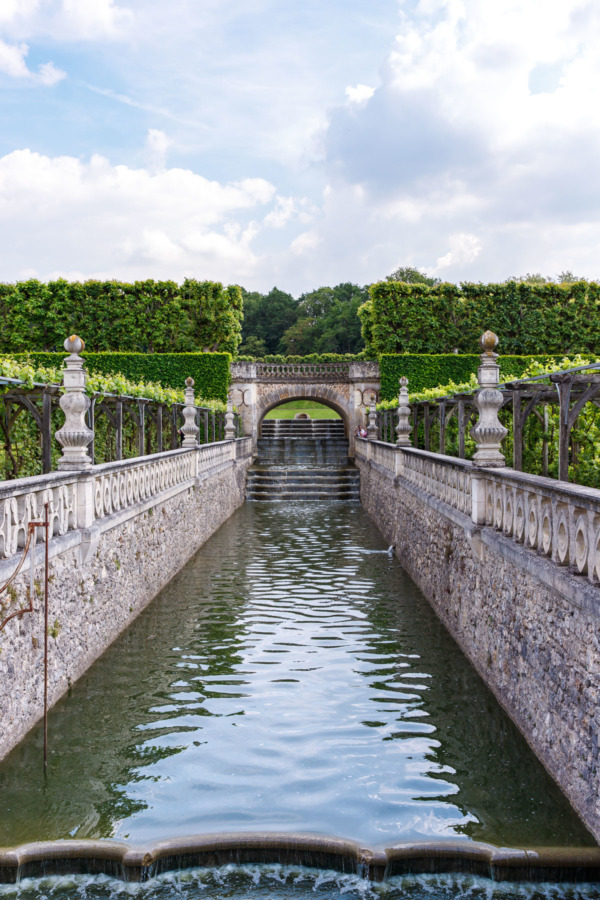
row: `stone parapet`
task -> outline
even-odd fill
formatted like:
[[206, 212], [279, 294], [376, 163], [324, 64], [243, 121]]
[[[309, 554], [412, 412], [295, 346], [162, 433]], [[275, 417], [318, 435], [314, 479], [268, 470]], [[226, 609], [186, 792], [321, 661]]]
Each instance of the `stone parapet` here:
[[409, 448], [357, 439], [356, 462], [361, 472], [361, 501], [405, 567], [597, 839], [600, 835], [600, 797], [598, 771], [600, 766], [600, 600], [599, 555], [600, 492], [502, 468], [481, 470], [469, 462]]
[[[12, 575], [20, 558], [29, 522], [43, 519], [43, 503], [50, 503], [49, 587], [49, 703], [54, 704], [244, 500], [246, 471], [252, 459], [252, 441], [244, 438], [90, 467], [82, 472], [55, 473], [0, 484], [0, 585]], [[37, 528], [38, 543], [35, 549], [35, 581], [34, 612], [12, 619], [0, 633], [0, 723], [0, 759], [8, 753], [41, 716], [43, 708], [43, 657], [44, 635], [43, 573], [44, 561], [43, 529]], [[21, 573], [12, 585], [11, 595], [0, 595], [0, 612], [24, 607], [27, 594], [27, 575]]]

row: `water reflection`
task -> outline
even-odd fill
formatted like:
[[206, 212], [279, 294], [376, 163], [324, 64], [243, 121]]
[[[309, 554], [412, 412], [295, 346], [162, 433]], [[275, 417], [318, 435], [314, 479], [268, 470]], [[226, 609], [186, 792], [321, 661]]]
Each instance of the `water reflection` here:
[[362, 509], [353, 505], [297, 503], [242, 507], [53, 711], [50, 720], [50, 767], [45, 782], [40, 767], [40, 729], [35, 730], [0, 766], [0, 844], [64, 837], [119, 837], [138, 841], [179, 834], [233, 830], [317, 831], [387, 845], [395, 841], [458, 836], [508, 845], [595, 844], [572, 810], [394, 558], [378, 552], [385, 545]]

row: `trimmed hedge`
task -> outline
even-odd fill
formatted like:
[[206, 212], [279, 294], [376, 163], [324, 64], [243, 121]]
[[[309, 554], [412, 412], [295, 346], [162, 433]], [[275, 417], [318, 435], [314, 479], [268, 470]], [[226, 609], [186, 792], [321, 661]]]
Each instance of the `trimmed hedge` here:
[[[381, 385], [381, 399], [392, 400], [398, 397], [399, 378], [405, 375], [408, 379], [409, 394], [415, 394], [424, 390], [453, 382], [457, 384], [468, 382], [472, 374], [476, 374], [480, 363], [480, 357], [477, 353], [460, 355], [452, 354], [385, 354], [380, 357]], [[524, 356], [499, 356], [501, 381], [519, 378], [532, 361], [537, 360], [544, 362], [551, 360], [559, 362], [562, 356], [546, 355]]]
[[469, 354], [477, 350], [479, 338], [484, 331], [491, 330], [499, 335], [501, 354], [558, 354], [562, 357], [579, 353], [600, 353], [600, 284], [592, 282], [535, 285], [513, 282], [494, 284], [441, 284], [434, 287], [418, 284], [385, 281], [370, 286], [370, 299], [359, 308], [367, 355], [402, 353], [451, 353], [456, 347], [460, 353]]
[[66, 336], [75, 333], [82, 337], [90, 349], [96, 352], [113, 351], [118, 352], [169, 353], [206, 351], [236, 353], [241, 339], [241, 324], [243, 317], [243, 301], [240, 287], [225, 287], [220, 283], [187, 279], [180, 285], [172, 281], [147, 280], [132, 283], [113, 281], [70, 282], [62, 278], [46, 283], [31, 279], [13, 284], [0, 283], [0, 319], [3, 325], [0, 335], [0, 353], [60, 351]]
[[[83, 351], [81, 355], [85, 358], [87, 367], [90, 372], [112, 375], [119, 373], [132, 381], [152, 382], [176, 389], [181, 390], [185, 387], [185, 379], [190, 376], [195, 379], [195, 393], [209, 400], [226, 400], [230, 381], [230, 355], [226, 353], [156, 353], [152, 354], [134, 353], [98, 353]], [[21, 361], [29, 360], [39, 366], [49, 367], [56, 366], [61, 367], [66, 353], [36, 352], [35, 353], [7, 354], [3, 355]]]

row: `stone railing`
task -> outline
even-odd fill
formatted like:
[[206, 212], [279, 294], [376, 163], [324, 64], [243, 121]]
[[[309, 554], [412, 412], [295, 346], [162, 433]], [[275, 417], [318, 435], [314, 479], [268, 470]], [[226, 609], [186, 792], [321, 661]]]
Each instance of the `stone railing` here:
[[[70, 532], [89, 528], [116, 513], [131, 509], [154, 498], [158, 502], [172, 494], [223, 468], [227, 464], [251, 455], [251, 439], [244, 438], [182, 449], [90, 467], [82, 472], [59, 472], [0, 483], [0, 560], [16, 556], [25, 545], [29, 522], [43, 521], [45, 503], [49, 504], [50, 537], [63, 536]], [[37, 543], [43, 539], [42, 529], [37, 529]]]
[[429, 494], [447, 503], [454, 508], [470, 516], [472, 508], [471, 489], [471, 478], [473, 470], [473, 464], [469, 462], [409, 448], [400, 449], [393, 445], [377, 441], [356, 439], [356, 456], [388, 470], [395, 476], [399, 476]]
[[404, 447], [400, 452], [403, 458], [402, 473], [404, 479], [463, 513], [470, 515], [472, 511], [471, 482], [474, 465], [466, 461]]
[[[10, 558], [16, 554], [25, 546], [29, 522], [43, 521], [45, 517], [45, 504], [49, 503], [50, 536], [63, 535], [78, 527], [78, 479], [76, 474], [51, 473], [51, 474], [16, 480], [0, 484], [0, 558]], [[41, 528], [38, 532], [38, 539], [42, 537]]]
[[193, 479], [196, 473], [196, 455], [204, 457], [207, 451], [212, 451], [216, 445], [206, 445], [206, 451], [198, 453], [194, 450], [178, 450], [130, 460], [110, 463], [95, 467], [94, 472], [94, 519], [99, 519], [148, 499]]
[[284, 381], [307, 380], [318, 380], [347, 381], [349, 376], [349, 361], [339, 363], [256, 363], [256, 376], [263, 380]]
[[479, 518], [479, 524], [485, 524], [561, 566], [569, 567], [576, 573], [587, 576], [591, 583], [600, 584], [600, 490], [557, 482], [552, 479], [529, 475], [507, 469], [482, 472], [480, 501], [473, 518]]
[[505, 468], [482, 469], [470, 462], [408, 447], [398, 448], [381, 442], [356, 439], [356, 458], [389, 471], [391, 476], [412, 485], [469, 517], [474, 525], [491, 527], [513, 541], [575, 573], [586, 576], [591, 583], [600, 586], [600, 490], [570, 484]]

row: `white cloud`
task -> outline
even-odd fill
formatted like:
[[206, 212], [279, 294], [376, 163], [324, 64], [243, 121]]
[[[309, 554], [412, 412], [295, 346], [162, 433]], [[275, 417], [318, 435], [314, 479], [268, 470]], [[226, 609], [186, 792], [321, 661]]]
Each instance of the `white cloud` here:
[[0, 158], [0, 264], [5, 278], [16, 278], [36, 259], [38, 277], [47, 278], [50, 273], [80, 271], [88, 276], [132, 278], [151, 277], [183, 278], [187, 275], [235, 281], [253, 274], [258, 260], [251, 245], [259, 230], [253, 215], [274, 199], [274, 187], [262, 179], [246, 179], [226, 185], [209, 180], [189, 170], [170, 168], [155, 172], [113, 164], [98, 154], [86, 162], [68, 156], [53, 158], [22, 149]]
[[55, 67], [52, 61], [39, 66], [37, 73], [28, 68], [26, 60], [29, 50], [27, 43], [10, 44], [0, 39], [0, 72], [14, 79], [22, 79], [48, 86], [52, 86], [67, 76], [65, 73]]
[[12, 45], [0, 40], [0, 71], [8, 75], [13, 78], [27, 78], [31, 76], [25, 60], [28, 52], [28, 47], [26, 44]]
[[438, 258], [436, 264], [435, 273], [446, 267], [471, 263], [476, 259], [482, 248], [481, 242], [478, 237], [472, 234], [464, 233], [451, 235], [449, 239], [449, 250], [445, 255]]
[[5, 25], [20, 20], [25, 21], [30, 20], [40, 7], [40, 0], [1, 0], [0, 5], [0, 25]]
[[315, 231], [311, 230], [300, 233], [290, 244], [290, 252], [294, 255], [305, 255], [309, 254], [317, 248], [320, 242], [319, 236]]
[[[330, 190], [321, 218], [313, 227], [319, 238], [319, 249], [333, 261], [335, 244], [348, 243], [336, 256], [370, 281], [403, 263], [439, 270], [454, 280], [504, 278], [519, 271], [546, 271], [551, 274], [570, 267], [590, 276], [598, 274], [596, 259], [600, 224], [600, 184], [597, 178], [597, 160], [600, 153], [600, 59], [596, 51], [600, 37], [600, 6], [580, 0], [549, 0], [541, 17], [537, 0], [504, 0], [499, 4], [470, 0], [424, 0], [403, 8], [401, 28], [382, 72], [382, 83], [365, 101], [340, 106], [332, 112], [323, 141], [325, 171], [329, 174]], [[588, 243], [581, 247], [582, 232]]]
[[82, 39], [97, 40], [101, 38], [113, 39], [122, 37], [126, 34], [134, 19], [132, 10], [128, 8], [117, 6], [113, 0], [62, 0], [62, 5], [60, 19], [65, 25], [67, 30], [66, 36], [71, 39]]
[[350, 103], [358, 104], [363, 103], [372, 97], [376, 89], [363, 84], [359, 84], [355, 86], [346, 86], [345, 93], [347, 98]]
[[39, 65], [37, 77], [40, 83], [46, 86], [53, 86], [62, 80], [67, 77], [65, 72], [57, 68], [52, 62]]

